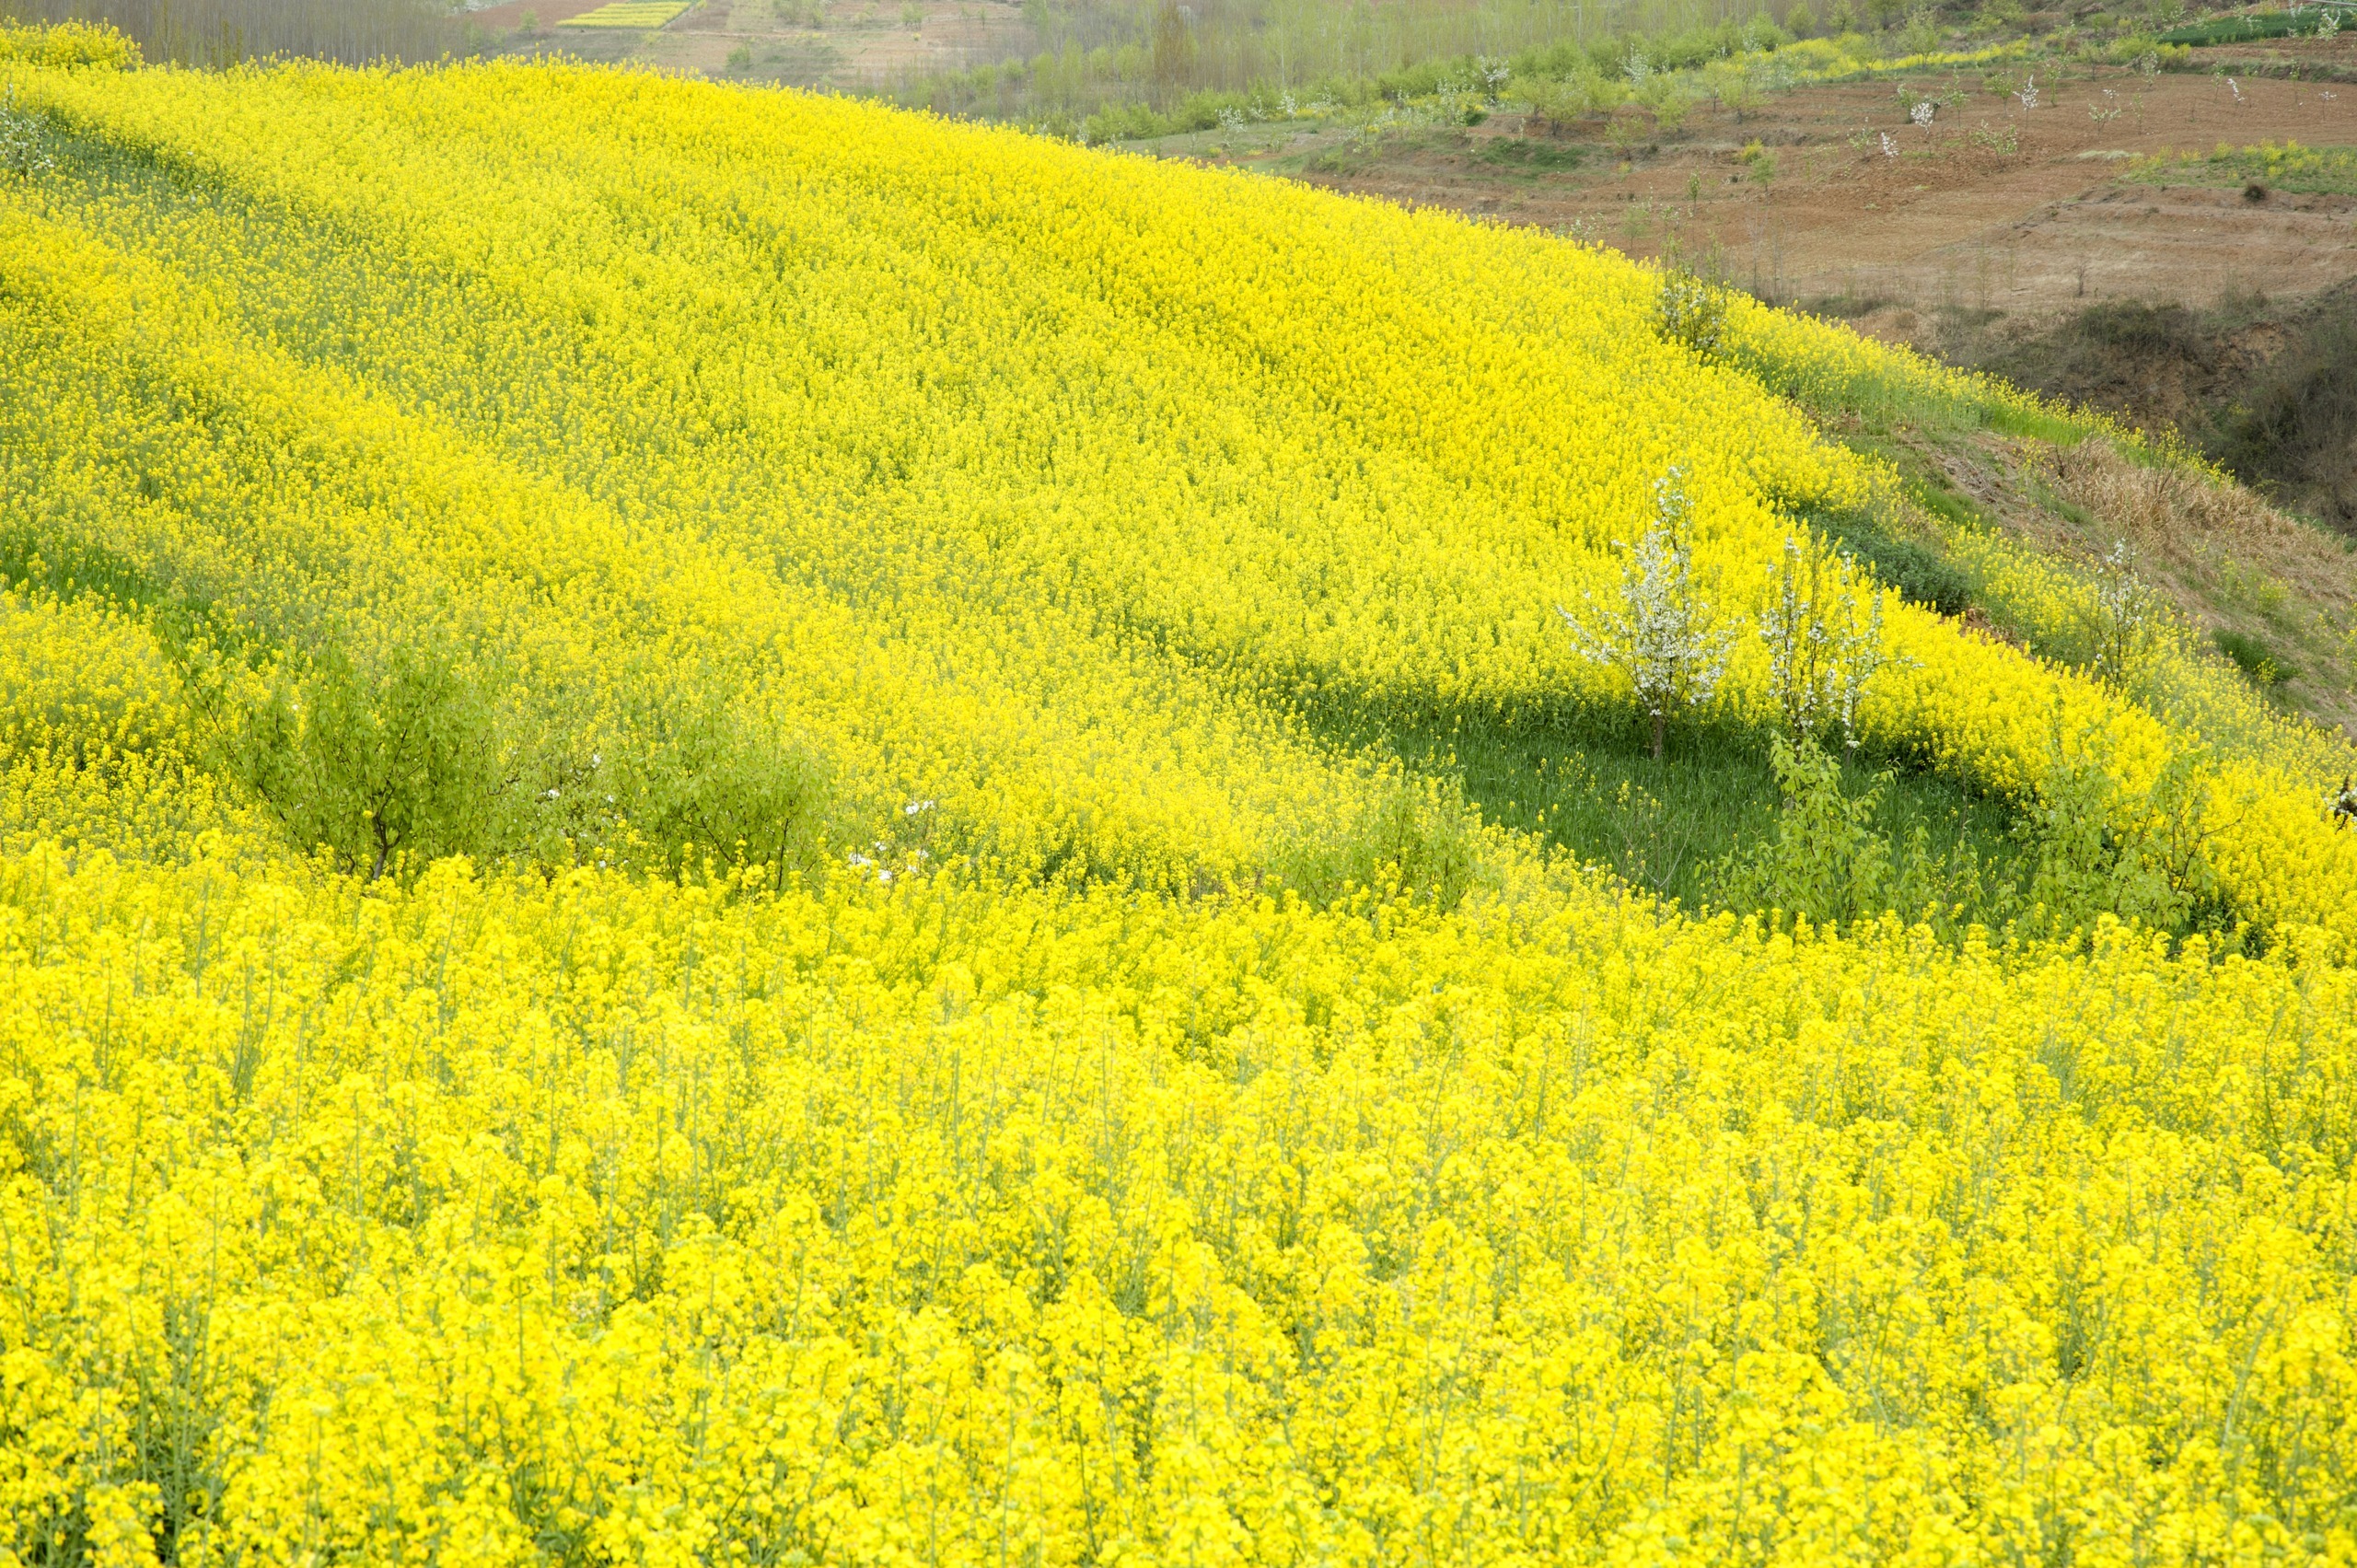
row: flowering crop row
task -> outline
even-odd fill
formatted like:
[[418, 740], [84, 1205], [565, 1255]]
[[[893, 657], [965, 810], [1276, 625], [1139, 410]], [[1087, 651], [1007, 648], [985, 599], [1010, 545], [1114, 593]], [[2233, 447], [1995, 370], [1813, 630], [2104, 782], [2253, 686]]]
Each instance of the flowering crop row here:
[[612, 0], [612, 2], [560, 21], [556, 26], [567, 28], [654, 29], [668, 23], [687, 8], [682, 0]]

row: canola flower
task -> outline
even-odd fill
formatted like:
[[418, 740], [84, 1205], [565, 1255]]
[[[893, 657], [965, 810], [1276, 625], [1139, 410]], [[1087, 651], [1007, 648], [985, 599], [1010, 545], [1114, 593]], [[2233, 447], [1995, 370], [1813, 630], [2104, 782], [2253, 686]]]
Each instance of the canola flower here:
[[[2272, 938], [2265, 958], [2117, 925], [2038, 947], [1877, 922], [1831, 933], [1684, 916], [1493, 830], [1455, 905], [1378, 886], [1313, 907], [1265, 876], [1287, 854], [1387, 818], [1399, 779], [1320, 740], [1333, 712], [1548, 717], [1633, 696], [1569, 645], [1552, 606], [1604, 585], [1674, 464], [1693, 504], [1692, 576], [1735, 624], [1767, 609], [1795, 504], [1869, 504], [1882, 477], [1822, 442], [1740, 356], [1913, 374], [1819, 327], [1732, 308], [1730, 365], [1659, 340], [1653, 275], [1554, 240], [820, 100], [542, 64], [405, 72], [129, 70], [0, 61], [52, 162], [0, 195], [0, 1560], [17, 1562], [2340, 1562], [2357, 1557], [2352, 930], [2357, 845], [2287, 769], [2233, 755], [2201, 774], [2218, 879]], [[375, 878], [303, 841], [228, 764], [253, 713], [304, 743], [340, 669], [414, 673], [417, 650], [506, 774], [522, 837]], [[1865, 741], [2032, 798], [2059, 722], [2131, 787], [2187, 765], [2196, 736], [2099, 683], [1897, 605], [1858, 723]], [[836, 792], [822, 865], [754, 865], [709, 793], [795, 767]], [[1777, 722], [1772, 650], [1734, 644], [1723, 699], [1751, 723]], [[645, 860], [662, 812], [680, 853]]]
[[2207, 153], [2197, 150], [2165, 152], [2132, 160], [2127, 165], [2123, 178], [2156, 184], [2240, 184], [2255, 180], [2283, 191], [2346, 193], [2357, 186], [2357, 154], [2346, 148], [2315, 148], [2288, 138], [2281, 145], [2270, 141], [2238, 146], [2222, 141]]

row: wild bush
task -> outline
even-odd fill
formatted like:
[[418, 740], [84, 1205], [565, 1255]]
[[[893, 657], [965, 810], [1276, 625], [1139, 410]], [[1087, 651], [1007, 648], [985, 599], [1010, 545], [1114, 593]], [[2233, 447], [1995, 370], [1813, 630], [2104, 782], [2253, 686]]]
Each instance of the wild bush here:
[[516, 807], [493, 711], [478, 685], [443, 659], [397, 648], [380, 669], [360, 670], [338, 649], [321, 649], [303, 674], [273, 682], [264, 698], [227, 716], [219, 740], [226, 770], [253, 790], [298, 849], [324, 848], [339, 869], [375, 880], [390, 869], [455, 854], [480, 855], [502, 843], [504, 820]]

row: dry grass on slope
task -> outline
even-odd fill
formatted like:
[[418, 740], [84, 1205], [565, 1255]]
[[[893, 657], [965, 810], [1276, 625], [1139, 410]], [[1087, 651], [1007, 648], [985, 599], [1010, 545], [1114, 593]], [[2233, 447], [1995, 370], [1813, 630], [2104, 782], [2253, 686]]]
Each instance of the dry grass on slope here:
[[2321, 528], [2292, 517], [2241, 485], [2211, 480], [2185, 468], [2140, 465], [2121, 457], [2108, 443], [2093, 442], [2052, 450], [2047, 459], [2052, 490], [2062, 505], [2050, 514], [2056, 522], [2077, 524], [2083, 548], [2122, 539], [2134, 547], [2142, 574], [2258, 683], [2294, 707], [2357, 735], [2357, 554]]

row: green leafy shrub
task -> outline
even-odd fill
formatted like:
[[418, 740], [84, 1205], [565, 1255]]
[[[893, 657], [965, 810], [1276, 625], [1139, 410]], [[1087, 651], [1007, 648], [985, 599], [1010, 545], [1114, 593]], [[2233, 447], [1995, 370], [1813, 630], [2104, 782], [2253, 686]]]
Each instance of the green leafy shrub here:
[[1924, 605], [1944, 615], [1961, 615], [1975, 603], [1975, 582], [1971, 575], [1925, 540], [1898, 534], [1869, 513], [1802, 506], [1796, 508], [1820, 533], [1844, 552], [1870, 565], [1878, 578], [1910, 602]]
[[2089, 925], [2106, 914], [2178, 933], [2225, 924], [2225, 910], [2203, 831], [2208, 789], [2204, 777], [2205, 754], [2196, 749], [2174, 757], [2142, 796], [2131, 796], [2113, 778], [2101, 734], [2091, 731], [2068, 749], [2058, 728], [2046, 779], [2025, 812], [2017, 832], [2035, 852], [2024, 901], [2032, 924], [2058, 933]]
[[482, 690], [446, 661], [401, 649], [377, 672], [361, 671], [339, 652], [323, 653], [305, 676], [276, 680], [219, 738], [226, 771], [248, 784], [297, 848], [325, 850], [341, 871], [364, 871], [372, 881], [402, 863], [417, 864], [450, 854], [482, 854], [500, 844], [504, 785], [493, 714]]
[[1280, 880], [1317, 905], [1327, 905], [1356, 889], [1426, 900], [1443, 910], [1455, 908], [1480, 881], [1483, 872], [1480, 815], [1466, 799], [1460, 784], [1455, 779], [1401, 778], [1377, 796], [1345, 830], [1329, 838], [1297, 843], [1279, 856], [1271, 868]]
[[1996, 923], [2014, 908], [2011, 885], [1991, 883], [1988, 869], [1968, 843], [1960, 841], [1945, 854], [1934, 848], [1921, 824], [1899, 844], [1876, 828], [1876, 820], [1895, 774], [1885, 770], [1856, 795], [1843, 791], [1840, 762], [1815, 742], [1778, 736], [1771, 742], [1770, 759], [1779, 795], [1775, 829], [1768, 838], [1721, 864], [1713, 877], [1715, 900], [1727, 907], [1803, 917], [1815, 923], [1852, 923], [1895, 912], [1909, 920], [1923, 919], [1946, 933], [1964, 922]]
[[617, 804], [629, 812], [630, 825], [663, 854], [667, 871], [679, 875], [702, 852], [733, 866], [766, 868], [774, 886], [783, 887], [790, 873], [813, 866], [825, 854], [830, 823], [829, 783], [823, 769], [805, 750], [779, 740], [770, 727], [709, 701], [678, 714], [649, 715], [654, 743], [641, 762], [610, 769]]

